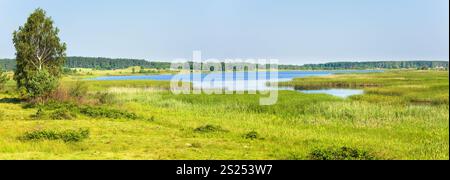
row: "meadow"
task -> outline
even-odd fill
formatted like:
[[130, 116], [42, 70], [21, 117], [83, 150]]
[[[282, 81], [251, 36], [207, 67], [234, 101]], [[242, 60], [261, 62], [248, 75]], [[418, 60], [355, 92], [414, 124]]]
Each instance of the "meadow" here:
[[[88, 81], [83, 78], [101, 75], [114, 75], [114, 72], [105, 72], [89, 73], [83, 69], [84, 74], [68, 75], [61, 80], [61, 87], [54, 96], [56, 100], [50, 100], [44, 103], [31, 103], [20, 99], [12, 81], [8, 82], [6, 88], [0, 91], [0, 159], [201, 159], [263, 159], [300, 160], [319, 159], [449, 159], [449, 71], [433, 71], [401, 70], [362, 74], [339, 74], [330, 76], [301, 78], [279, 84], [300, 89], [347, 88], [365, 89], [365, 93], [345, 99], [323, 94], [305, 94], [294, 91], [280, 91], [278, 103], [272, 106], [259, 106], [260, 95], [239, 94], [229, 95], [174, 95], [169, 90], [169, 82], [136, 80], [130, 81]], [[117, 72], [127, 73], [130, 69]]]

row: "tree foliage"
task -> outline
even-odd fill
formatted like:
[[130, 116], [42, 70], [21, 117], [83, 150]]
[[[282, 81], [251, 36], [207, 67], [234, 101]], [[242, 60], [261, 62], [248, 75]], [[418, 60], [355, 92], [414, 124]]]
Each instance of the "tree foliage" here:
[[144, 60], [136, 59], [120, 59], [88, 57], [68, 57], [65, 66], [69, 68], [87, 68], [103, 70], [124, 69], [130, 67], [138, 66], [146, 68], [159, 69], [170, 69], [170, 62], [152, 62]]
[[377, 62], [338, 62], [322, 64], [308, 64], [303, 66], [304, 69], [323, 69], [327, 70], [350, 69], [377, 69], [375, 68], [384, 69], [408, 69], [412, 68], [417, 69], [428, 68], [426, 69], [433, 68], [448, 68], [450, 62], [446, 61], [379, 61]]
[[42, 70], [37, 72], [27, 80], [27, 90], [28, 96], [34, 98], [46, 96], [50, 94], [53, 90], [57, 88], [58, 84], [58, 78], [47, 71], [46, 70]]
[[51, 91], [55, 88], [54, 83], [57, 83], [58, 78], [61, 74], [66, 55], [65, 53], [66, 47], [65, 43], [61, 43], [59, 37], [58, 38], [59, 29], [53, 26], [53, 22], [51, 18], [46, 16], [46, 12], [41, 9], [36, 9], [28, 18], [26, 23], [13, 33], [13, 41], [16, 51], [16, 68], [14, 78], [16, 81], [19, 89], [24, 89], [29, 96], [34, 97], [44, 95], [40, 93]]
[[[377, 68], [388, 69], [398, 69], [405, 68], [424, 69], [422, 68], [432, 69], [440, 67], [448, 68], [450, 62], [446, 61], [381, 61], [379, 62], [341, 62], [321, 64], [309, 64], [301, 66], [299, 65], [278, 65], [278, 68], [282, 70], [327, 70], [350, 69], [373, 69]], [[166, 62], [152, 62], [144, 60], [132, 59], [116, 59], [106, 58], [84, 57], [67, 57], [65, 65], [66, 68], [89, 68], [103, 70], [122, 69], [130, 67], [139, 66], [148, 69], [170, 69], [170, 63]], [[16, 66], [14, 59], [0, 59], [0, 66], [7, 70], [14, 70]]]

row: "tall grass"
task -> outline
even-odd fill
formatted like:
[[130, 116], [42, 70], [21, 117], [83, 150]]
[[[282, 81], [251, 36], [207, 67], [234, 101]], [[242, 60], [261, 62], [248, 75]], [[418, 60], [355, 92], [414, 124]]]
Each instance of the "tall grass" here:
[[[174, 95], [160, 86], [168, 82], [122, 81], [110, 81], [104, 82], [88, 81], [89, 94], [110, 93], [114, 98], [113, 103], [89, 105], [96, 109], [98, 105], [103, 109], [111, 109], [134, 114], [140, 118], [114, 118], [90, 116], [75, 111], [78, 115], [75, 119], [68, 121], [56, 121], [49, 119], [34, 120], [29, 116], [37, 112], [37, 107], [23, 109], [24, 102], [0, 101], [0, 133], [0, 159], [25, 159], [29, 158], [46, 159], [375, 159], [449, 159], [449, 135], [448, 72], [418, 71], [395, 71], [382, 73], [350, 75], [336, 75], [328, 77], [314, 77], [294, 80], [283, 85], [328, 88], [332, 83], [351, 84], [366, 83], [374, 86], [357, 86], [364, 89], [366, 93], [345, 99], [319, 94], [304, 94], [293, 91], [280, 91], [278, 104], [271, 106], [259, 106], [260, 95]], [[91, 133], [88, 139], [75, 144], [55, 141], [23, 142], [16, 139], [28, 129], [39, 128], [53, 130], [71, 128], [89, 128]], [[13, 98], [11, 94], [0, 94], [0, 99]], [[75, 81], [63, 80], [68, 86]], [[54, 106], [51, 111], [59, 108]]]

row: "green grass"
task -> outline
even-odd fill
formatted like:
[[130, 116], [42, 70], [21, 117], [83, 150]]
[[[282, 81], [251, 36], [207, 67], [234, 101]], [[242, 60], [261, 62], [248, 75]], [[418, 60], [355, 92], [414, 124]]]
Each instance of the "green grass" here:
[[[29, 107], [14, 94], [12, 82], [7, 92], [0, 92], [0, 159], [449, 159], [449, 133], [448, 72], [422, 71], [395, 71], [383, 73], [348, 75], [339, 75], [299, 79], [284, 84], [301, 89], [343, 87], [365, 88], [366, 94], [343, 99], [327, 95], [313, 94], [305, 94], [289, 91], [280, 91], [278, 104], [271, 106], [259, 106], [260, 95], [173, 95], [163, 87], [168, 87], [168, 82], [148, 81], [86, 81], [89, 87], [89, 94], [100, 92], [108, 92], [114, 96], [114, 102], [110, 104], [89, 106], [105, 114], [111, 111], [135, 114], [134, 118], [107, 116], [92, 116], [79, 110], [83, 105], [76, 105], [66, 112], [54, 107], [43, 109], [49, 112], [50, 116], [37, 119], [33, 117], [40, 107]], [[89, 129], [89, 138], [73, 143], [45, 139], [37, 141], [22, 141], [17, 138], [36, 129], [44, 129], [48, 131], [58, 131], [66, 129]], [[50, 117], [52, 113], [64, 118], [68, 113], [73, 119], [55, 120]], [[76, 81], [67, 76], [62, 83], [68, 87]]]
[[170, 90], [170, 82], [162, 81], [141, 80], [137, 80], [115, 81], [107, 81], [87, 80], [83, 80], [83, 78], [78, 78], [74, 79], [70, 78], [64, 78], [62, 82], [62, 86], [68, 87], [72, 86], [77, 82], [81, 81], [85, 81], [85, 82], [91, 91], [111, 90], [111, 88], [115, 89], [126, 88], [137, 88], [141, 90]]

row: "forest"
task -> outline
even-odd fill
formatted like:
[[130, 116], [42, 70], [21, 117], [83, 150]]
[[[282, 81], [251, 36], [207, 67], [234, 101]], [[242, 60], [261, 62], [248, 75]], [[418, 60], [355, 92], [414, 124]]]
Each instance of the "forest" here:
[[[134, 66], [138, 66], [146, 68], [159, 69], [170, 69], [170, 63], [166, 62], [152, 62], [144, 60], [134, 59], [115, 59], [111, 58], [91, 57], [67, 57], [64, 67], [67, 68], [87, 68], [91, 69], [104, 70], [123, 69]], [[0, 59], [0, 67], [7, 70], [14, 70], [16, 64], [14, 59]]]
[[[351, 69], [432, 69], [437, 68], [448, 69], [449, 63], [448, 61], [379, 61], [373, 62], [337, 62], [320, 64], [292, 65], [278, 65], [278, 69], [285, 70], [328, 70]], [[67, 57], [65, 64], [65, 68], [85, 68], [101, 70], [107, 70], [122, 69], [135, 66], [154, 69], [169, 69], [171, 64], [168, 62], [159, 62], [136, 59], [124, 59], [126, 58], [119, 59], [95, 57]], [[13, 70], [16, 66], [14, 59], [0, 59], [0, 68], [7, 70]]]
[[448, 69], [449, 63], [448, 61], [379, 61], [373, 62], [339, 62], [320, 64], [307, 64], [301, 67], [304, 69], [309, 69], [313, 70], [317, 69], [326, 70], [353, 69], [428, 69], [441, 68]]

